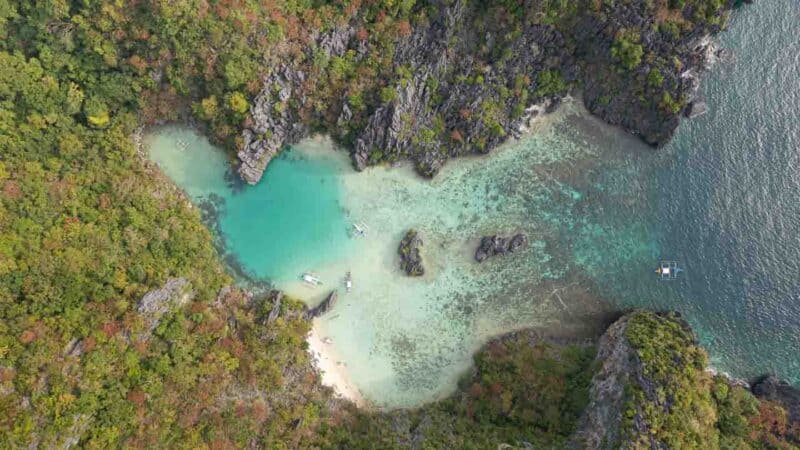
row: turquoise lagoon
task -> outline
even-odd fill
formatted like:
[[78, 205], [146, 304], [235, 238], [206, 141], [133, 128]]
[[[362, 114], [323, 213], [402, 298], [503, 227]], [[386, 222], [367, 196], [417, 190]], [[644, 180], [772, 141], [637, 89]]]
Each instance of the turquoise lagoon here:
[[[225, 154], [187, 128], [160, 127], [146, 139], [152, 159], [198, 204], [215, 213], [207, 217], [232, 265], [246, 278], [265, 280], [313, 305], [336, 287], [340, 292], [339, 305], [315, 324], [362, 394], [379, 407], [413, 406], [449, 394], [471, 363], [471, 354], [491, 336], [531, 325], [553, 333], [583, 330], [613, 309], [632, 307], [679, 310], [694, 326], [717, 368], [745, 378], [771, 370], [795, 383], [800, 382], [800, 198], [798, 112], [800, 108], [800, 49], [792, 31], [800, 21], [798, 6], [790, 0], [748, 6], [721, 40], [738, 55], [732, 62], [718, 64], [702, 86], [712, 112], [683, 124], [672, 143], [656, 153], [631, 136], [591, 118], [574, 101], [537, 123], [530, 135], [507, 144], [489, 156], [452, 160], [432, 182], [418, 178], [408, 166], [372, 168], [358, 174], [350, 168], [346, 154], [321, 137], [305, 140], [273, 160], [259, 185], [249, 188], [236, 182]], [[471, 259], [481, 235], [527, 232], [532, 244], [521, 253], [478, 264]], [[427, 273], [421, 278], [407, 278], [399, 271], [396, 250], [404, 231], [416, 227], [422, 234]], [[657, 282], [652, 271], [659, 258], [677, 259], [687, 268], [686, 277], [674, 283]], [[301, 272], [314, 271], [326, 284], [312, 289], [299, 282]], [[353, 222], [365, 222], [369, 228], [366, 238], [350, 236]], [[341, 284], [346, 270], [354, 277], [353, 293], [345, 294]]]

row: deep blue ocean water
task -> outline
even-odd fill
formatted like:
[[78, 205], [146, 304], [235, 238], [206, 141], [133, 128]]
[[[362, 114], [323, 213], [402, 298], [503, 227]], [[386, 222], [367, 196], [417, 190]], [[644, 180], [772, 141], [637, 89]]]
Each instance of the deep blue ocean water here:
[[[612, 162], [595, 165], [576, 181], [590, 198], [576, 218], [581, 223], [576, 236], [566, 236], [562, 242], [575, 253], [575, 259], [597, 283], [606, 299], [619, 306], [680, 311], [694, 327], [711, 356], [712, 365], [740, 377], [754, 377], [770, 370], [796, 384], [800, 381], [800, 119], [800, 4], [795, 0], [779, 0], [748, 5], [734, 15], [729, 30], [716, 37], [722, 47], [734, 51], [732, 61], [720, 61], [704, 76], [700, 91], [708, 101], [709, 113], [682, 123], [673, 140], [666, 147], [648, 155], [647, 147], [613, 133], [584, 125], [575, 139], [595, 136]], [[647, 261], [656, 259], [676, 260], [687, 270], [679, 281], [654, 284]]]
[[735, 15], [730, 30], [719, 37], [723, 47], [731, 49], [735, 56], [731, 64], [719, 63], [707, 77], [701, 89], [709, 101], [710, 113], [684, 123], [666, 150], [668, 163], [653, 173], [655, 217], [663, 255], [684, 261], [688, 271], [686, 279], [670, 291], [675, 295], [654, 304], [685, 311], [710, 349], [713, 363], [742, 376], [753, 376], [769, 370], [800, 384], [800, 3], [795, 0], [759, 1]]

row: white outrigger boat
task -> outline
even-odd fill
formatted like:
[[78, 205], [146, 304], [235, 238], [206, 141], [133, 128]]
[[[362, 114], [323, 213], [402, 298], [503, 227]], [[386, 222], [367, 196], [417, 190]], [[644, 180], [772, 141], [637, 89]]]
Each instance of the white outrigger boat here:
[[679, 273], [683, 272], [683, 269], [678, 266], [677, 262], [673, 261], [661, 261], [658, 268], [655, 271], [659, 276], [661, 280], [668, 281], [673, 280], [677, 278]]
[[354, 233], [359, 236], [364, 237], [365, 237], [368, 230], [368, 229], [367, 225], [362, 222], [360, 223], [353, 223], [352, 226], [353, 224]]
[[352, 288], [352, 278], [351, 273], [352, 272], [348, 271], [345, 276], [345, 282], [346, 292], [351, 292]]
[[322, 285], [323, 283], [320, 279], [313, 274], [309, 272], [304, 272], [301, 277], [302, 281], [309, 285], [316, 286]]

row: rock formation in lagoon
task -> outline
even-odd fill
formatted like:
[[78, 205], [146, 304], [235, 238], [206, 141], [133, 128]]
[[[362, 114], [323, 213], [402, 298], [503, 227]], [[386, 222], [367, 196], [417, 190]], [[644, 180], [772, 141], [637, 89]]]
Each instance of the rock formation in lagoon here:
[[401, 241], [398, 249], [398, 253], [400, 257], [400, 268], [409, 276], [422, 276], [425, 272], [422, 260], [420, 249], [423, 245], [423, 241], [416, 230], [410, 229]]
[[486, 236], [482, 238], [481, 242], [475, 254], [475, 260], [480, 263], [496, 255], [504, 255], [508, 253], [512, 253], [527, 246], [528, 240], [527, 235], [519, 233], [510, 238], [504, 238], [497, 235]]
[[338, 298], [338, 294], [336, 290], [332, 290], [328, 295], [319, 305], [311, 309], [306, 312], [306, 318], [311, 319], [319, 317], [323, 315], [332, 309], [336, 303]]
[[358, 94], [334, 87], [327, 105], [321, 107], [312, 86], [330, 87], [337, 85], [313, 68], [311, 61], [345, 60], [354, 67], [383, 56], [361, 36], [363, 17], [357, 17], [320, 35], [306, 48], [304, 57], [285, 62], [264, 79], [263, 87], [250, 111], [250, 125], [242, 131], [239, 173], [246, 182], [256, 184], [269, 161], [282, 147], [308, 135], [310, 122], [350, 147], [353, 164], [357, 170], [386, 161], [411, 158], [420, 174], [433, 177], [449, 157], [488, 152], [524, 127], [533, 105], [546, 104], [555, 109], [561, 98], [572, 92], [580, 93], [587, 108], [607, 122], [625, 128], [656, 147], [668, 141], [698, 87], [698, 74], [715, 55], [709, 36], [720, 31], [733, 2], [719, 6], [695, 5], [678, 27], [657, 17], [659, 8], [640, 2], [605, 2], [593, 8], [568, 7], [551, 9], [539, 2], [525, 2], [521, 18], [509, 17], [497, 24], [484, 18], [493, 8], [472, 2], [459, 1], [451, 3], [435, 2], [425, 12], [426, 18], [393, 42], [392, 71], [360, 87]]

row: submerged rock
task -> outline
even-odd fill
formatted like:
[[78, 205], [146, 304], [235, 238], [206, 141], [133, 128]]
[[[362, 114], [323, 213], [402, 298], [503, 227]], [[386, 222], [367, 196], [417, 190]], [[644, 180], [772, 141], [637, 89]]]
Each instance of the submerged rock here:
[[498, 255], [504, 255], [508, 253], [512, 253], [527, 246], [528, 240], [527, 236], [521, 233], [509, 238], [504, 238], [497, 235], [487, 236], [483, 237], [479, 246], [475, 254], [475, 258], [477, 262], [482, 262], [491, 257]]
[[409, 276], [422, 276], [425, 272], [420, 251], [423, 242], [416, 230], [411, 229], [406, 234], [400, 243], [398, 250], [400, 257], [400, 267]]
[[323, 315], [332, 309], [336, 303], [338, 298], [338, 294], [336, 290], [330, 292], [324, 301], [314, 308], [311, 309], [306, 312], [306, 318], [311, 319], [319, 317]]
[[697, 99], [689, 103], [685, 111], [685, 116], [689, 118], [693, 118], [704, 114], [708, 112], [708, 107], [706, 102], [702, 99]]

